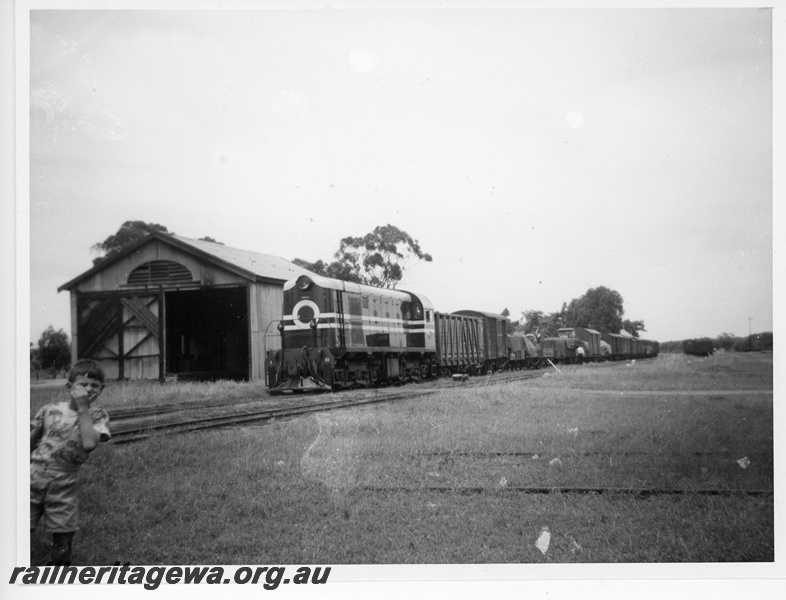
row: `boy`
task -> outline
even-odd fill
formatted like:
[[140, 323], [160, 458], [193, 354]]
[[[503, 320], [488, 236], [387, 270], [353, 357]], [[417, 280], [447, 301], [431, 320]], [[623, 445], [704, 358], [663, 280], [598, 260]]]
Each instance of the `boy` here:
[[51, 558], [52, 564], [67, 565], [71, 564], [71, 545], [73, 536], [78, 527], [78, 470], [101, 440], [106, 441], [112, 438], [108, 428], [109, 418], [105, 410], [94, 403], [105, 387], [105, 375], [99, 363], [85, 359], [77, 362], [70, 370], [66, 386], [70, 393], [70, 400], [49, 404], [40, 409], [31, 423], [31, 535], [43, 516], [45, 529], [53, 535]]

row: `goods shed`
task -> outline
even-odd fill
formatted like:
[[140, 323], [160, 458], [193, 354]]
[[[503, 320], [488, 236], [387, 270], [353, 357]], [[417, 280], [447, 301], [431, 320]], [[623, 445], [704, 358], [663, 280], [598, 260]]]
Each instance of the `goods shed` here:
[[71, 292], [72, 360], [90, 358], [100, 361], [110, 379], [222, 379], [263, 380], [266, 349], [279, 348], [279, 335], [272, 323], [281, 318], [284, 282], [308, 271], [280, 257], [227, 247], [220, 244], [156, 232], [135, 243], [120, 254], [96, 266], [61, 286], [58, 290]]

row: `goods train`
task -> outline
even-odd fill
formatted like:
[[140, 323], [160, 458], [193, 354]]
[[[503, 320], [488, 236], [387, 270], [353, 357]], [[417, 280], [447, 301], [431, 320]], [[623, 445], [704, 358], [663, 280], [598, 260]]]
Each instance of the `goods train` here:
[[424, 295], [399, 290], [378, 288], [314, 275], [302, 275], [284, 284], [283, 318], [278, 325], [282, 348], [269, 351], [266, 358], [267, 385], [272, 393], [343, 389], [351, 387], [425, 380], [441, 376], [477, 375], [512, 369], [538, 368], [549, 362], [576, 363], [609, 359], [623, 359], [654, 356], [658, 353], [658, 343], [578, 327], [560, 329], [558, 337], [539, 339], [530, 334], [508, 333], [508, 319], [500, 314], [470, 310], [440, 313]]

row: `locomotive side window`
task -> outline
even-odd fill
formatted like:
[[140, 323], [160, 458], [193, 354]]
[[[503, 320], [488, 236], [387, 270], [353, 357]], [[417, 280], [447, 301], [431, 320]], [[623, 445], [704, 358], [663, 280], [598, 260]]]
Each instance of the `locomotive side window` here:
[[426, 322], [429, 323], [431, 322], [431, 310], [427, 310], [426, 313]]

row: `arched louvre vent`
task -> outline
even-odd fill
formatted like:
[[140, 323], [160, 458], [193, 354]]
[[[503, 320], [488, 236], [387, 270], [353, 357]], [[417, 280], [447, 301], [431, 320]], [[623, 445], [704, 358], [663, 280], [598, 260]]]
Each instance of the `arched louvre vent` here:
[[143, 285], [169, 283], [184, 283], [194, 281], [188, 268], [181, 264], [171, 261], [157, 260], [148, 262], [134, 269], [128, 278], [128, 285]]

